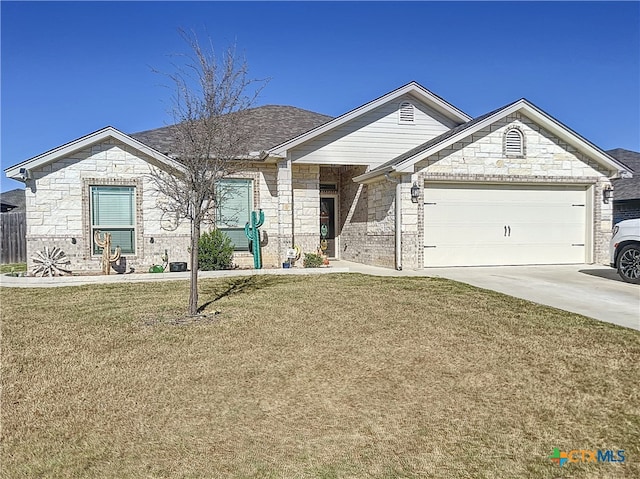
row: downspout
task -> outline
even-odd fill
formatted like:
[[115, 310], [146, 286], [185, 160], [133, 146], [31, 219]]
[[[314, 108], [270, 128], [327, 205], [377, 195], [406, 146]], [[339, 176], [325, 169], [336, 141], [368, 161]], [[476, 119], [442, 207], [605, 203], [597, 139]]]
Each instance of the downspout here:
[[402, 212], [401, 201], [402, 183], [401, 179], [392, 179], [387, 172], [385, 173], [385, 178], [396, 185], [395, 190], [395, 258], [396, 270], [401, 271], [402, 269], [402, 225], [401, 216]]

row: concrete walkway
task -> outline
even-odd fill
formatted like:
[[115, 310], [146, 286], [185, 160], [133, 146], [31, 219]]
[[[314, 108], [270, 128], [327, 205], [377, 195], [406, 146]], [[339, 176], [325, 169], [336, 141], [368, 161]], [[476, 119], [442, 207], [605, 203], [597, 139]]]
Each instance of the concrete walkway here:
[[[309, 269], [300, 268], [284, 269], [242, 270], [201, 272], [199, 278], [218, 278], [261, 274], [294, 275], [344, 273], [350, 272], [381, 276], [407, 276], [440, 277], [462, 282], [557, 308], [626, 327], [640, 330], [640, 286], [624, 283], [612, 268], [600, 265], [568, 265], [534, 266], [431, 268], [420, 270], [408, 270], [400, 271], [345, 261], [333, 261], [329, 268]], [[130, 282], [188, 280], [190, 272], [179, 273], [139, 274], [58, 277], [54, 278], [25, 278], [0, 275], [0, 287], [51, 287]]]
[[[94, 284], [109, 284], [166, 281], [187, 281], [190, 277], [190, 272], [167, 272], [163, 273], [140, 273], [80, 276], [42, 277], [16, 277], [0, 275], [0, 286], [5, 287], [29, 288], [38, 287], [55, 287], [74, 286]], [[313, 274], [346, 273], [350, 271], [347, 266], [330, 266], [321, 268], [310, 268], [272, 269], [250, 270], [201, 271], [198, 275], [200, 279], [207, 278], [219, 278], [243, 276], [264, 275], [268, 274], [275, 275], [302, 275]]]

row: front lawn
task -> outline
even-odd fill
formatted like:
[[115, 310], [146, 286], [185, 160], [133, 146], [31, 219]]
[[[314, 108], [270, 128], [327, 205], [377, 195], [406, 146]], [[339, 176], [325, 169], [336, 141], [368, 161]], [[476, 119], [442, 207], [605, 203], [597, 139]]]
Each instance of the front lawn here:
[[26, 263], [11, 263], [7, 264], [1, 264], [0, 267], [0, 274], [25, 272], [27, 271], [27, 267]]
[[[195, 321], [184, 319], [189, 284], [178, 282], [30, 289], [0, 288], [2, 312], [2, 429], [0, 478], [361, 478], [640, 477], [640, 336], [637, 332], [447, 280], [427, 278], [386, 278], [345, 274], [309, 276], [263, 276], [201, 281], [201, 299], [208, 317]], [[625, 463], [568, 463], [560, 468], [548, 458], [555, 450], [625, 450]]]

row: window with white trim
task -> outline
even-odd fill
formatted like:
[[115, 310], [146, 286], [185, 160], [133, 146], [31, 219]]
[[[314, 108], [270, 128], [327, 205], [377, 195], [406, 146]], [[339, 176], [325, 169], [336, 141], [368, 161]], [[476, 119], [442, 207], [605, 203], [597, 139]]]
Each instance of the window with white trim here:
[[253, 208], [253, 181], [249, 179], [234, 179], [222, 179], [218, 185], [218, 196], [217, 227], [228, 235], [234, 245], [234, 251], [248, 251], [248, 240], [244, 231], [245, 225], [250, 219], [250, 215]]
[[414, 124], [414, 105], [409, 102], [404, 102], [400, 104], [398, 111], [398, 124]]
[[92, 253], [96, 255], [101, 253], [102, 249], [95, 244], [95, 233], [98, 229], [101, 233], [111, 233], [112, 252], [118, 245], [123, 254], [135, 254], [136, 242], [135, 220], [136, 216], [135, 205], [136, 194], [134, 186], [90, 186], [91, 215], [91, 235]]
[[504, 137], [504, 152], [505, 156], [524, 156], [524, 137], [522, 133], [519, 128], [514, 128], [507, 129], [507, 131]]

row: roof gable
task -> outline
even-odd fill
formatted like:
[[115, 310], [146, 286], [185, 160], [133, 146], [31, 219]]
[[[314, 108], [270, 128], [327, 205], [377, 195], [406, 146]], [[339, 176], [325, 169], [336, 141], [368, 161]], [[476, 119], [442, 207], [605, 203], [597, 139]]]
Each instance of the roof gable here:
[[428, 90], [416, 82], [411, 82], [399, 88], [350, 111], [336, 118], [307, 132], [286, 141], [270, 149], [268, 153], [277, 156], [285, 155], [286, 151], [332, 130], [369, 112], [385, 104], [396, 100], [405, 95], [409, 95], [424, 103], [439, 113], [450, 119], [456, 123], [462, 123], [472, 120], [469, 116], [443, 99]]
[[159, 164], [174, 168], [179, 168], [179, 164], [174, 160], [161, 153], [136, 139], [110, 126], [104, 128], [62, 145], [23, 162], [12, 166], [5, 169], [6, 176], [19, 181], [23, 181], [24, 177], [20, 170], [25, 170], [36, 169], [58, 160], [90, 146], [110, 138], [115, 139], [135, 149], [156, 160]]
[[365, 182], [381, 175], [393, 172], [412, 173], [415, 164], [424, 159], [513, 113], [520, 112], [529, 118], [581, 152], [597, 161], [614, 175], [621, 171], [627, 172], [628, 168], [596, 146], [527, 100], [523, 98], [465, 123], [442, 134], [383, 164], [369, 172], [353, 179], [359, 182]]

